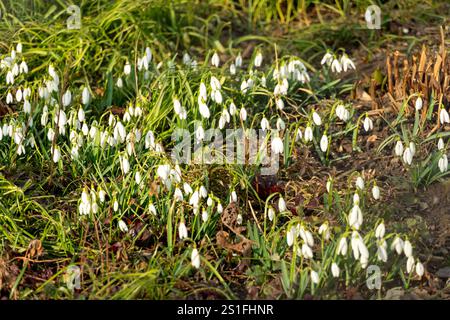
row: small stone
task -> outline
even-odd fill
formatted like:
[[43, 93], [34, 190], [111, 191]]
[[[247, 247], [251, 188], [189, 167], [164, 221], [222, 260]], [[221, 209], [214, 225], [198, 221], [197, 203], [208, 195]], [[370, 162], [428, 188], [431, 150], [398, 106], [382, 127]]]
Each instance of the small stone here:
[[436, 272], [436, 276], [440, 277], [438, 278], [446, 279], [450, 278], [450, 267], [445, 267], [440, 269]]

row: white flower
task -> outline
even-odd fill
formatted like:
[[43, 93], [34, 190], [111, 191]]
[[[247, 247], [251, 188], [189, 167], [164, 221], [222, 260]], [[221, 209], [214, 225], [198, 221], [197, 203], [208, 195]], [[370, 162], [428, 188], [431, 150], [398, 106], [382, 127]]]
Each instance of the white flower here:
[[261, 52], [258, 52], [255, 57], [254, 62], [254, 66], [256, 67], [260, 67], [263, 59]]
[[223, 211], [223, 207], [220, 202], [217, 204], [217, 211], [220, 215]]
[[16, 91], [16, 96], [15, 94], [17, 102], [21, 102], [23, 95], [22, 91], [20, 88]]
[[160, 178], [162, 181], [166, 181], [169, 177], [170, 171], [171, 170], [170, 165], [166, 164], [164, 165], [159, 165], [157, 169], [157, 174]]
[[283, 142], [279, 136], [276, 136], [272, 141], [271, 148], [275, 155], [276, 154], [280, 154], [282, 153], [284, 148], [283, 143]]
[[354, 228], [357, 230], [359, 229], [362, 224], [363, 220], [363, 217], [362, 212], [359, 206], [358, 205], [354, 205], [351, 210], [349, 214], [348, 219], [349, 226]]
[[300, 141], [298, 140], [302, 139], [302, 132], [300, 128], [298, 128], [296, 132], [296, 141]]
[[188, 237], [188, 232], [185, 224], [182, 220], [182, 222], [180, 222], [178, 230], [179, 234], [180, 241], [181, 240], [182, 240]]
[[236, 67], [234, 63], [233, 62], [230, 66], [229, 71], [230, 69], [230, 74], [233, 75], [237, 74], [236, 73]]
[[220, 60], [219, 55], [215, 52], [212, 57], [211, 62], [212, 65], [216, 67], [219, 67]]
[[121, 77], [119, 77], [116, 83], [116, 85], [118, 88], [122, 88], [123, 86], [123, 81]]
[[90, 99], [90, 95], [89, 91], [87, 87], [84, 87], [84, 88], [82, 92], [82, 104], [86, 105], [88, 104]]
[[367, 132], [373, 129], [373, 122], [367, 115], [364, 120], [364, 123], [363, 123], [365, 131]]
[[245, 108], [243, 108], [245, 107], [241, 108], [240, 113], [240, 118], [242, 121], [246, 121], [247, 117], [247, 112]]
[[294, 227], [292, 227], [288, 230], [287, 235], [287, 243], [290, 248], [293, 245], [296, 233], [296, 231]]
[[372, 195], [375, 200], [378, 200], [380, 197], [380, 190], [378, 186], [376, 185], [374, 185], [372, 189]]
[[67, 90], [64, 94], [62, 98], [62, 103], [65, 108], [67, 106], [70, 105], [72, 97], [70, 90]]
[[237, 110], [237, 109], [236, 105], [232, 102], [231, 101], [229, 108], [229, 114], [232, 116], [236, 114]]
[[321, 139], [320, 142], [320, 147], [322, 151], [322, 152], [326, 152], [328, 149], [328, 139], [326, 135], [324, 134]]
[[192, 266], [196, 268], [197, 270], [200, 266], [200, 256], [198, 251], [195, 247], [192, 251], [191, 256], [191, 262]]
[[155, 216], [157, 215], [157, 211], [156, 208], [153, 203], [150, 203], [149, 206], [149, 212], [153, 214]]
[[340, 273], [340, 270], [338, 266], [334, 261], [331, 266], [331, 270], [333, 277], [338, 278]]
[[31, 113], [31, 105], [29, 101], [27, 100], [25, 100], [24, 103], [24, 113], [29, 114]]
[[283, 110], [284, 108], [284, 103], [282, 99], [280, 98], [276, 98], [275, 102], [276, 102], [277, 109], [279, 110]]
[[312, 259], [313, 257], [313, 252], [311, 248], [305, 243], [302, 246], [301, 251], [302, 255], [307, 259]]
[[364, 188], [364, 181], [362, 177], [360, 176], [358, 176], [356, 180], [356, 187], [361, 190], [365, 189]]
[[387, 254], [386, 248], [384, 246], [378, 245], [377, 248], [377, 252], [378, 260], [380, 261], [387, 262], [388, 257]]
[[231, 191], [230, 202], [237, 202], [237, 195], [235, 191], [233, 189], [232, 193]]
[[192, 192], [191, 198], [190, 196], [189, 204], [193, 206], [194, 208], [198, 207], [198, 203], [199, 205], [200, 198], [198, 190], [196, 190], [193, 194]]
[[379, 239], [383, 238], [385, 234], [385, 227], [384, 223], [380, 223], [377, 227], [375, 231], [375, 236]]
[[313, 132], [311, 127], [309, 125], [305, 130], [304, 137], [306, 142], [314, 140], [313, 139]]
[[346, 109], [344, 105], [338, 105], [336, 108], [336, 116], [341, 120], [345, 122], [349, 119], [350, 115], [349, 111]]
[[320, 126], [322, 123], [321, 117], [317, 114], [318, 113], [314, 111], [312, 115], [312, 118], [315, 125]]
[[419, 260], [416, 264], [416, 274], [420, 277], [422, 277], [424, 273], [424, 267], [423, 265]]
[[205, 133], [203, 127], [200, 125], [196, 130], [196, 139], [197, 143], [201, 143], [199, 142], [203, 141], [204, 137], [205, 137]]
[[403, 160], [406, 164], [411, 165], [412, 163], [413, 158], [413, 154], [410, 148], [408, 147], [407, 147], [404, 152], [403, 155]]
[[407, 273], [411, 273], [413, 270], [414, 266], [414, 262], [415, 262], [413, 257], [411, 256], [409, 256], [407, 260], [407, 267], [406, 269]]
[[442, 124], [446, 123], [450, 123], [450, 117], [448, 113], [445, 108], [442, 108], [440, 112], [440, 123]]
[[193, 191], [191, 187], [188, 183], [185, 182], [183, 185], [183, 188], [186, 195], [191, 194]]
[[203, 210], [202, 213], [202, 221], [205, 222], [208, 220], [209, 216], [207, 211], [205, 210]]
[[236, 67], [240, 68], [242, 65], [242, 57], [240, 53], [239, 53], [235, 60], [235, 63]]
[[17, 53], [22, 53], [23, 47], [22, 43], [19, 42], [16, 46], [16, 49]]
[[[210, 111], [207, 105], [205, 104], [207, 103], [200, 103], [199, 107], [199, 111], [202, 117], [208, 119], [210, 116]], [[220, 91], [215, 91], [218, 92]]]
[[28, 72], [28, 67], [25, 61], [22, 61], [19, 67], [19, 72], [22, 73], [27, 74]]
[[123, 220], [119, 220], [118, 224], [119, 228], [123, 233], [127, 233], [128, 232], [128, 228], [126, 224]]
[[409, 147], [411, 151], [412, 156], [414, 156], [416, 152], [416, 148], [414, 142], [411, 141], [409, 144]]
[[356, 69], [355, 66], [355, 65], [351, 59], [345, 54], [343, 54], [341, 58], [340, 62], [345, 73], [349, 69]]
[[283, 212], [287, 210], [286, 202], [285, 202], [284, 198], [280, 196], [279, 200], [278, 201], [278, 208], [280, 212]]
[[60, 160], [61, 156], [60, 150], [58, 146], [56, 146], [53, 151], [53, 162], [56, 163]]
[[264, 117], [261, 121], [261, 128], [264, 132], [265, 130], [270, 128], [270, 124], [268, 120]]
[[128, 76], [131, 72], [131, 64], [130, 66], [129, 62], [127, 62], [124, 67], [124, 74]]
[[440, 170], [441, 173], [443, 173], [447, 171], [448, 169], [448, 159], [446, 154], [445, 154], [439, 159], [438, 164], [438, 166]]
[[202, 185], [201, 187], [200, 185], [199, 194], [202, 198], [206, 198], [208, 195], [206, 188]]
[[403, 246], [403, 250], [406, 257], [411, 257], [412, 255], [412, 246], [409, 240], [405, 240]]
[[11, 93], [9, 91], [6, 98], [6, 103], [9, 104], [13, 103], [13, 97]]
[[422, 109], [423, 105], [423, 101], [421, 97], [419, 96], [416, 100], [415, 105], [415, 109], [418, 111]]
[[13, 85], [11, 84], [14, 84], [14, 76], [12, 72], [10, 71], [8, 71], [6, 77], [6, 82], [7, 86], [9, 84]]
[[268, 210], [268, 217], [270, 221], [273, 221], [273, 219], [275, 215], [275, 211], [271, 206]]
[[313, 270], [312, 269], [310, 275], [312, 283], [317, 284], [318, 284], [320, 279], [319, 280], [319, 276], [317, 272]]
[[404, 244], [403, 240], [399, 237], [397, 236], [394, 240], [391, 245], [391, 250], [395, 249], [398, 255], [400, 255], [401, 254], [403, 250]]
[[124, 175], [125, 175], [129, 172], [130, 168], [130, 165], [127, 156], [120, 156], [119, 159], [121, 170], [122, 170]]
[[443, 150], [445, 146], [444, 142], [442, 138], [439, 138], [438, 143], [438, 150]]
[[333, 59], [333, 55], [331, 53], [327, 52], [323, 57], [321, 61], [321, 63], [322, 65], [326, 63], [328, 66], [332, 63]]
[[403, 145], [401, 141], [399, 139], [396, 144], [394, 149], [395, 153], [395, 155], [400, 157], [401, 155], [402, 157], [403, 152], [404, 148], [403, 150]]
[[338, 73], [342, 72], [342, 68], [341, 64], [338, 59], [333, 59], [332, 63], [331, 64], [331, 68], [332, 72]]

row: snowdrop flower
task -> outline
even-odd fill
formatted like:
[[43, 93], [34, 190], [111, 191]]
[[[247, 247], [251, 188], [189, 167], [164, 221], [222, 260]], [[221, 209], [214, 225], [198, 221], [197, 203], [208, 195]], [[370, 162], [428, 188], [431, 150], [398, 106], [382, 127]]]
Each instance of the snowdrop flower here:
[[70, 105], [72, 97], [70, 90], [65, 90], [67, 91], [63, 94], [62, 101], [63, 106], [66, 107], [69, 105]]
[[200, 265], [200, 256], [198, 251], [195, 247], [192, 251], [191, 258], [191, 263], [194, 268], [199, 269]]
[[327, 52], [323, 57], [321, 61], [321, 65], [328, 64], [326, 65], [330, 66], [332, 62], [334, 57], [333, 56], [331, 53]]
[[270, 127], [269, 121], [264, 117], [261, 121], [261, 128], [264, 132], [267, 129], [271, 128]]
[[312, 283], [317, 284], [318, 284], [320, 280], [319, 277], [318, 273], [316, 271], [312, 270], [311, 271], [310, 275]]
[[356, 180], [356, 185], [357, 189], [362, 190], [364, 189], [364, 181], [362, 177], [360, 176], [358, 176]]
[[320, 142], [320, 147], [322, 151], [322, 152], [326, 152], [328, 149], [328, 139], [326, 135], [327, 134], [324, 134], [321, 139]]
[[10, 71], [8, 71], [6, 77], [6, 82], [7, 86], [9, 84], [13, 85], [11, 84], [14, 84], [14, 76], [12, 72]]
[[418, 111], [422, 109], [423, 105], [423, 101], [421, 97], [419, 96], [416, 100], [415, 105], [415, 109]]
[[411, 151], [412, 155], [413, 156], [414, 156], [416, 152], [416, 148], [414, 142], [411, 141], [409, 144], [409, 147]]
[[243, 106], [240, 111], [240, 118], [242, 121], [246, 121], [247, 117], [247, 112], [245, 108]]
[[272, 141], [271, 148], [275, 155], [276, 154], [280, 154], [282, 153], [284, 148], [283, 143], [283, 142], [279, 136], [276, 136]]
[[275, 103], [276, 101], [276, 106], [278, 110], [283, 110], [284, 108], [284, 103], [282, 99], [280, 98], [276, 98]]
[[440, 122], [442, 125], [446, 123], [450, 123], [450, 117], [448, 113], [445, 108], [442, 107], [440, 113]]
[[378, 239], [382, 239], [384, 237], [385, 233], [385, 226], [383, 222], [381, 223], [380, 223], [377, 227], [375, 231], [375, 235]]
[[9, 91], [6, 98], [6, 103], [9, 104], [13, 103], [13, 97], [11, 93]]
[[130, 168], [130, 165], [127, 156], [119, 156], [119, 160], [121, 169], [124, 175], [125, 175], [129, 172]]
[[203, 141], [204, 137], [205, 137], [205, 133], [203, 127], [200, 125], [196, 130], [196, 139], [197, 143], [201, 143], [199, 142]]
[[268, 217], [270, 221], [273, 221], [275, 215], [275, 211], [271, 206], [268, 210]]
[[241, 92], [245, 94], [248, 90], [249, 87], [247, 81], [244, 79], [241, 84], [240, 88]]
[[57, 146], [53, 149], [52, 147], [53, 153], [52, 151], [53, 157], [53, 159], [52, 157], [54, 163], [58, 163], [61, 157], [61, 155], [60, 150], [58, 146]]
[[445, 146], [444, 143], [443, 139], [441, 138], [439, 138], [438, 143], [438, 150], [443, 150]]
[[311, 127], [310, 126], [306, 126], [308, 127], [305, 130], [304, 137], [306, 142], [314, 140], [313, 139], [313, 132]]
[[106, 192], [102, 189], [100, 189], [98, 195], [99, 193], [99, 197], [100, 203], [104, 203], [106, 195]]
[[373, 129], [373, 122], [367, 115], [364, 120], [364, 121], [363, 125], [366, 132], [368, 132]]
[[29, 114], [31, 113], [31, 105], [29, 101], [27, 100], [25, 100], [24, 103], [24, 113]]
[[170, 165], [166, 164], [164, 165], [159, 165], [157, 169], [157, 174], [159, 178], [163, 181], [164, 181], [168, 180], [171, 168], [170, 169]]
[[423, 265], [419, 260], [416, 264], [416, 273], [420, 278], [423, 276], [425, 269], [424, 271], [424, 267]]
[[403, 155], [403, 145], [401, 141], [399, 139], [396, 144], [394, 149], [395, 155], [400, 157], [401, 156]]
[[192, 193], [193, 191], [191, 187], [188, 183], [185, 182], [183, 185], [183, 188], [186, 195], [188, 195]]
[[363, 217], [362, 212], [359, 206], [355, 204], [352, 208], [349, 214], [348, 219], [349, 226], [354, 228], [357, 230], [359, 229], [362, 224], [363, 220]]
[[208, 197], [207, 202], [207, 206], [210, 207], [213, 205], [213, 201], [211, 197]]
[[229, 114], [232, 116], [236, 114], [237, 113], [237, 109], [236, 105], [232, 102], [231, 101], [229, 108]]
[[200, 185], [199, 194], [202, 198], [206, 198], [208, 196], [206, 188], [202, 185], [201, 187]]
[[285, 128], [285, 122], [280, 118], [278, 118], [276, 124], [277, 129], [280, 130], [284, 130]]
[[28, 72], [28, 67], [25, 61], [22, 61], [20, 65], [19, 66], [19, 73], [22, 73], [27, 74]]
[[149, 206], [149, 212], [151, 213], [155, 216], [157, 216], [157, 212], [156, 208], [153, 203], [150, 203]]
[[439, 159], [438, 164], [438, 166], [441, 173], [443, 173], [447, 171], [448, 169], [448, 159], [446, 154], [445, 154]]
[[230, 66], [229, 71], [230, 69], [230, 74], [233, 75], [237, 74], [236, 73], [236, 67], [234, 63], [233, 62]]
[[287, 210], [287, 208], [286, 203], [283, 197], [281, 195], [278, 201], [278, 208], [280, 212], [288, 211]]
[[314, 111], [312, 115], [312, 118], [315, 125], [320, 126], [321, 126], [322, 122], [321, 117], [317, 114], [318, 113]]
[[408, 148], [410, 147], [406, 148], [403, 154], [403, 160], [406, 164], [411, 165], [412, 163], [413, 158], [413, 154], [410, 148]]
[[128, 228], [126, 224], [123, 220], [119, 220], [118, 224], [119, 228], [123, 233], [127, 233], [128, 232]]
[[230, 202], [237, 202], [237, 195], [234, 189], [231, 193], [230, 198]]
[[377, 248], [377, 256], [379, 261], [387, 262], [388, 257], [387, 254], [386, 248], [382, 245], [378, 245]]
[[406, 269], [407, 273], [411, 273], [413, 270], [414, 266], [414, 262], [415, 262], [413, 257], [411, 256], [409, 256], [407, 260], [407, 267]]
[[215, 52], [212, 57], [211, 62], [212, 65], [216, 67], [219, 67], [220, 60], [219, 55]]
[[295, 239], [296, 233], [296, 231], [294, 227], [292, 227], [288, 230], [287, 235], [287, 243], [290, 248], [293, 244]]
[[153, 61], [152, 60], [152, 52], [150, 48], [148, 47], [146, 47], [145, 52], [146, 56], [146, 60], [149, 62]]
[[300, 141], [301, 140], [303, 135], [302, 136], [302, 132], [300, 128], [297, 128], [296, 133], [296, 141]]
[[182, 240], [188, 238], [188, 232], [185, 224], [184, 221], [181, 221], [179, 225], [178, 231], [180, 240]]
[[23, 47], [22, 43], [19, 42], [16, 46], [16, 49], [17, 53], [22, 53]]
[[375, 200], [378, 200], [380, 197], [380, 190], [378, 186], [376, 185], [374, 185], [372, 189], [372, 195]]
[[197, 189], [194, 193], [193, 192], [190, 198], [189, 203], [189, 204], [193, 206], [194, 208], [198, 208], [199, 203], [200, 199], [199, 193]]
[[334, 261], [331, 266], [331, 271], [334, 278], [338, 278], [340, 273], [340, 270], [338, 266]]
[[240, 68], [242, 65], [242, 57], [240, 53], [239, 53], [235, 60], [235, 63], [236, 67]]
[[301, 248], [301, 252], [304, 258], [307, 259], [312, 259], [313, 257], [313, 252], [311, 248], [305, 243], [304, 243]]
[[332, 72], [338, 73], [342, 72], [342, 68], [341, 64], [338, 59], [333, 59], [331, 66], [331, 67]]
[[395, 249], [395, 250], [399, 256], [402, 253], [404, 245], [404, 243], [402, 239], [400, 237], [396, 236], [396, 237], [393, 241], [391, 245], [391, 250]]
[[49, 128], [47, 133], [47, 137], [48, 141], [51, 141], [49, 142], [53, 141], [55, 133], [54, 132], [53, 128]]
[[[199, 107], [199, 111], [202, 117], [208, 119], [210, 116], [210, 111], [208, 107], [205, 103], [200, 103]], [[220, 91], [215, 91], [218, 92]]]
[[350, 114], [348, 110], [346, 109], [344, 105], [338, 105], [336, 108], [336, 116], [341, 120], [345, 122], [350, 118]]
[[120, 76], [117, 80], [116, 85], [118, 88], [122, 88], [123, 86], [123, 81], [121, 77]]
[[217, 211], [220, 215], [223, 211], [223, 207], [220, 202], [217, 204]]
[[412, 255], [412, 246], [409, 240], [405, 240], [403, 246], [403, 250], [406, 257], [411, 257]]
[[207, 211], [205, 210], [203, 210], [202, 213], [202, 221], [205, 222], [208, 220], [209, 216]]
[[254, 62], [254, 66], [256, 67], [260, 67], [263, 59], [261, 52], [258, 52], [255, 57]]
[[341, 58], [340, 62], [345, 73], [346, 72], [350, 69], [356, 69], [355, 66], [354, 62], [345, 54], [343, 54]]
[[124, 67], [124, 71], [123, 71], [125, 75], [128, 75], [126, 76], [130, 75], [131, 71], [131, 64], [130, 66], [129, 62], [127, 62]]
[[324, 222], [319, 228], [318, 233], [321, 235], [323, 235], [324, 239], [327, 240], [330, 238], [330, 232], [329, 228], [328, 223]]
[[182, 108], [180, 101], [176, 98], [173, 99], [173, 105], [174, 111], [178, 116], [181, 112]]
[[17, 102], [21, 102], [23, 95], [22, 91], [20, 88], [16, 91], [16, 96], [15, 94]]

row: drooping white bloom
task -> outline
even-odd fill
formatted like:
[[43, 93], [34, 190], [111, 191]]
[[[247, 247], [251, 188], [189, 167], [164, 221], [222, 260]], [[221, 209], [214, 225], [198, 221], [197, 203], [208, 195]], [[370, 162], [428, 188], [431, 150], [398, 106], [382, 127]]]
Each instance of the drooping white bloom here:
[[199, 269], [200, 265], [200, 255], [197, 249], [195, 247], [192, 251], [191, 256], [191, 263], [194, 268]]
[[420, 96], [416, 99], [415, 104], [415, 109], [418, 111], [422, 109], [423, 105], [423, 101], [421, 97]]
[[275, 211], [271, 206], [268, 210], [268, 217], [270, 221], [274, 221], [273, 220], [275, 216]]
[[375, 235], [378, 239], [382, 239], [384, 237], [385, 233], [385, 226], [383, 222], [381, 222], [377, 227], [375, 231]]
[[124, 175], [125, 175], [129, 172], [130, 168], [130, 164], [129, 163], [128, 158], [125, 154], [125, 156], [119, 156], [119, 160], [121, 169]]
[[205, 222], [208, 220], [209, 216], [208, 212], [206, 210], [202, 210], [202, 221]]
[[391, 250], [395, 249], [395, 250], [399, 256], [402, 253], [404, 245], [404, 243], [402, 239], [400, 237], [396, 236], [396, 237], [393, 241], [391, 245]]
[[118, 224], [119, 228], [123, 233], [127, 233], [128, 232], [128, 228], [126, 224], [123, 220], [119, 220]]
[[287, 235], [287, 243], [290, 248], [293, 244], [295, 239], [296, 233], [296, 229], [293, 227], [292, 227], [288, 230]]
[[438, 143], [438, 150], [443, 150], [445, 146], [444, 142], [442, 138], [439, 138]]
[[373, 129], [373, 122], [367, 115], [364, 120], [364, 125], [363, 123], [365, 131], [367, 132]]
[[321, 235], [323, 235], [324, 239], [327, 240], [330, 238], [330, 232], [329, 227], [327, 222], [324, 222], [319, 228], [318, 233]]
[[219, 67], [220, 60], [219, 55], [215, 52], [212, 57], [211, 62], [212, 65], [216, 67]]
[[364, 189], [364, 181], [362, 177], [360, 176], [358, 176], [356, 180], [356, 185], [357, 189], [362, 190]]
[[12, 92], [8, 92], [6, 99], [6, 103], [9, 104], [13, 103], [13, 97], [11, 93]]
[[245, 108], [243, 106], [240, 111], [240, 118], [242, 121], [246, 121], [247, 117], [247, 112]]
[[16, 95], [16, 100], [17, 102], [21, 102], [23, 95], [23, 93], [21, 89], [19, 88], [16, 92], [15, 97]]
[[254, 66], [256, 67], [260, 67], [263, 59], [263, 57], [261, 53], [262, 52], [258, 52], [255, 57], [254, 62]]
[[179, 236], [180, 240], [182, 240], [188, 238], [188, 233], [187, 228], [184, 222], [185, 221], [181, 221], [179, 225], [178, 232], [179, 232]]
[[312, 283], [317, 284], [318, 284], [320, 280], [319, 276], [317, 272], [313, 270], [312, 269], [310, 275]]
[[86, 87], [85, 86], [82, 92], [82, 104], [86, 105], [88, 104], [90, 100], [90, 96], [89, 89]]
[[345, 122], [350, 118], [350, 112], [346, 109], [344, 105], [338, 105], [336, 108], [336, 116], [341, 120]]
[[340, 60], [340, 62], [345, 73], [346, 72], [350, 69], [355, 69], [355, 65], [353, 61], [345, 54], [343, 54]]
[[269, 120], [268, 122], [267, 118], [264, 117], [261, 121], [261, 128], [264, 132], [267, 129], [271, 128], [270, 127]]
[[448, 159], [446, 154], [443, 154], [441, 158], [439, 159], [438, 164], [439, 169], [442, 174], [448, 170]]
[[306, 142], [314, 140], [313, 139], [313, 132], [311, 127], [310, 126], [306, 126], [308, 127], [305, 130], [304, 137]]
[[190, 198], [189, 203], [189, 204], [193, 206], [195, 208], [197, 208], [199, 204], [200, 199], [199, 192], [197, 189], [194, 193], [193, 192]]
[[66, 107], [71, 104], [72, 96], [70, 90], [68, 89], [63, 95], [62, 99], [62, 103], [64, 107]]
[[301, 248], [301, 252], [304, 258], [307, 259], [312, 259], [313, 257], [313, 252], [311, 248], [305, 243], [304, 243]]
[[150, 203], [149, 206], [149, 212], [151, 213], [155, 216], [157, 215], [157, 211], [155, 205], [152, 203]]
[[[210, 111], [206, 103], [200, 103], [199, 106], [199, 111], [202, 117], [208, 119], [210, 116]], [[218, 92], [220, 91], [215, 91]]]
[[124, 74], [128, 76], [131, 72], [131, 66], [129, 62], [127, 62], [124, 67]]
[[312, 118], [315, 125], [320, 126], [322, 123], [321, 116], [320, 118], [319, 114], [316, 114], [318, 113], [314, 111], [312, 115]]
[[411, 257], [412, 255], [412, 250], [413, 252], [412, 246], [409, 240], [405, 240], [403, 246], [403, 250], [406, 257]]
[[237, 109], [236, 105], [232, 102], [231, 101], [229, 108], [229, 112], [231, 116], [235, 115], [237, 111]]
[[53, 149], [52, 147], [53, 153], [53, 158], [52, 158], [54, 163], [58, 163], [59, 159], [60, 161], [61, 155], [60, 150], [58, 146], [57, 146]]
[[450, 117], [447, 111], [444, 107], [442, 107], [440, 113], [440, 122], [441, 124], [450, 123]]
[[20, 65], [19, 66], [19, 73], [22, 73], [27, 74], [28, 72], [28, 67], [25, 61], [22, 61]]
[[279, 110], [283, 110], [284, 108], [284, 101], [280, 98], [276, 98], [275, 102], [276, 102], [277, 109]]
[[340, 270], [338, 265], [334, 262], [333, 262], [331, 266], [331, 271], [334, 278], [338, 278], [340, 273]]
[[414, 267], [415, 259], [411, 256], [409, 256], [407, 260], [407, 267], [406, 269], [407, 273], [411, 273], [413, 271]]
[[325, 133], [321, 138], [320, 143], [320, 147], [322, 151], [322, 152], [326, 152], [328, 149], [328, 138]]
[[342, 72], [342, 66], [339, 60], [335, 58], [335, 60], [334, 58], [331, 64], [331, 68], [332, 72], [338, 73]]
[[380, 197], [380, 190], [378, 186], [376, 185], [374, 185], [372, 189], [372, 195], [375, 200], [378, 200]]
[[363, 222], [363, 217], [362, 212], [359, 206], [355, 204], [352, 208], [349, 214], [348, 219], [349, 226], [354, 228], [357, 230], [360, 228]]
[[241, 53], [239, 53], [235, 60], [235, 63], [236, 67], [240, 68], [242, 65], [242, 58]]
[[411, 151], [412, 156], [414, 157], [414, 156], [416, 152], [416, 148], [414, 142], [411, 141], [409, 144], [409, 147]]
[[387, 262], [388, 256], [387, 257], [387, 252], [385, 246], [381, 245], [378, 245], [377, 248], [377, 256], [379, 261]]
[[416, 269], [415, 267], [416, 273], [420, 278], [423, 276], [423, 275], [425, 271], [424, 268], [423, 264], [419, 261], [416, 264]]
[[123, 86], [123, 81], [121, 77], [120, 76], [117, 80], [116, 85], [118, 88], [122, 88]]
[[197, 143], [200, 143], [205, 137], [205, 132], [202, 126], [200, 124], [196, 130], [195, 135], [196, 133], [196, 139]]
[[283, 143], [283, 142], [279, 136], [276, 136], [272, 141], [271, 148], [275, 155], [276, 154], [280, 154], [282, 153], [284, 148]]
[[157, 174], [159, 178], [163, 181], [165, 181], [169, 178], [170, 170], [171, 170], [170, 165], [166, 164], [162, 165], [159, 165], [157, 169]]
[[31, 105], [29, 101], [27, 100], [25, 100], [24, 103], [24, 113], [29, 114], [31, 113]]
[[394, 150], [396, 156], [400, 156], [399, 157], [403, 155], [403, 150], [404, 150], [402, 142], [399, 139], [396, 143]]
[[331, 64], [333, 60], [333, 55], [329, 52], [327, 52], [323, 57], [321, 61], [321, 63], [322, 65], [327, 64], [328, 66], [331, 65]]
[[280, 212], [283, 212], [287, 210], [286, 202], [285, 202], [284, 198], [280, 196], [279, 200], [278, 201], [278, 208]]
[[403, 160], [406, 164], [411, 165], [412, 163], [413, 158], [413, 154], [410, 148], [408, 147], [407, 147], [404, 152], [403, 155]]
[[234, 63], [232, 63], [229, 68], [230, 72], [231, 75], [235, 75], [236, 73], [236, 67]]

